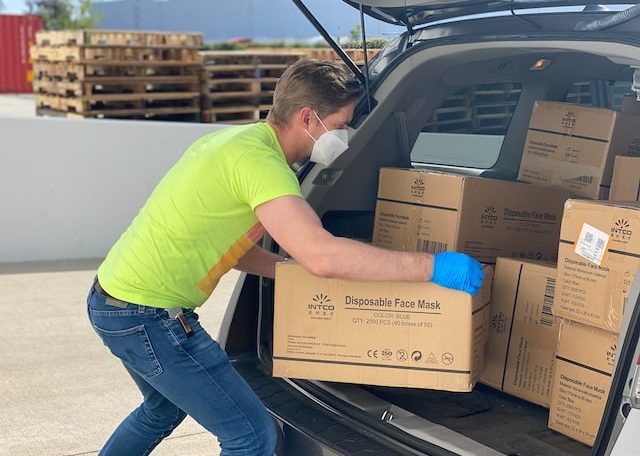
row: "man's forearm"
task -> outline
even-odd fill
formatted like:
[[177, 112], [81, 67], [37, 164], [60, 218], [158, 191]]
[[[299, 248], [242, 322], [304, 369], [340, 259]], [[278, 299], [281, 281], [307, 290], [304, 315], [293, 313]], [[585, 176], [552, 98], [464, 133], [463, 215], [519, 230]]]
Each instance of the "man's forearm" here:
[[320, 265], [316, 270], [317, 275], [367, 281], [408, 281], [417, 282], [431, 280], [433, 272], [433, 256], [427, 253], [401, 252], [374, 247], [364, 243], [345, 238], [332, 237], [323, 243], [323, 248], [318, 252]]

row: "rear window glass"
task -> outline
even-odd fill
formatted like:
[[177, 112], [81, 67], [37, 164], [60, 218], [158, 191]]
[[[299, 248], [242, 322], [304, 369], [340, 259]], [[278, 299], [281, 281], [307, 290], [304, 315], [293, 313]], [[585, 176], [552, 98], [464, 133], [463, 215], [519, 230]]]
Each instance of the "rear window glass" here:
[[481, 84], [470, 86], [454, 93], [436, 110], [424, 126], [412, 150], [411, 156], [412, 162], [480, 168], [490, 168], [498, 158], [504, 137], [508, 128], [522, 89], [521, 83], [515, 82], [500, 82], [502, 83]]
[[623, 96], [631, 93], [630, 87], [632, 82], [625, 80], [617, 81], [615, 80], [595, 80], [591, 81], [579, 81], [574, 83], [568, 90], [564, 98], [564, 102], [574, 103], [591, 106], [602, 107], [616, 110], [620, 110]]

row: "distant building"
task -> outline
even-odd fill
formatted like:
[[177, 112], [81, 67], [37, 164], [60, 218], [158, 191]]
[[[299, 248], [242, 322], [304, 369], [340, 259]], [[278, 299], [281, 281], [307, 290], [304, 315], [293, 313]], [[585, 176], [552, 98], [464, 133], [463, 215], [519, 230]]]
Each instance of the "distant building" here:
[[[99, 28], [168, 31], [203, 32], [206, 42], [213, 42], [248, 38], [255, 41], [295, 40], [306, 41], [316, 39], [319, 35], [294, 4], [291, 0], [103, 0], [93, 0], [93, 10], [101, 14], [103, 18]], [[306, 0], [306, 4], [333, 37], [349, 37], [352, 29], [360, 23], [359, 12], [340, 0]], [[387, 37], [401, 33], [404, 29], [370, 19], [366, 21], [367, 37]]]

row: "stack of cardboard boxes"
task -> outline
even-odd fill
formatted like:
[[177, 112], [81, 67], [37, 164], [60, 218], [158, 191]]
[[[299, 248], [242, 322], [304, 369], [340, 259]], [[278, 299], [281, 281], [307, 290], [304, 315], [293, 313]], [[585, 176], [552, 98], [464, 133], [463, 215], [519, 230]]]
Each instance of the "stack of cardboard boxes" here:
[[549, 427], [589, 445], [594, 443], [607, 400], [616, 353], [616, 347], [626, 300], [640, 262], [640, 240], [632, 231], [640, 229], [640, 209], [632, 203], [604, 201], [607, 197], [620, 201], [637, 199], [638, 164], [640, 152], [640, 116], [611, 110], [548, 102], [536, 102], [531, 119], [519, 175], [519, 180], [563, 187], [582, 199], [570, 199], [565, 206], [559, 246], [553, 314], [561, 319], [551, 389]]
[[640, 263], [640, 207], [629, 203], [569, 200], [565, 208], [559, 249], [557, 287], [554, 304], [554, 314], [562, 319], [557, 353], [550, 412], [549, 426], [589, 445], [593, 444], [607, 400], [616, 354], [616, 345], [629, 292]]
[[625, 194], [625, 199], [638, 199], [640, 174], [640, 158], [625, 157], [640, 154], [640, 116], [559, 103], [537, 102], [530, 123], [518, 183], [413, 169], [382, 168], [380, 174], [372, 244], [395, 250], [437, 252], [453, 250], [468, 253], [488, 265], [482, 291], [475, 297], [429, 283], [368, 283], [314, 277], [294, 262], [277, 265], [274, 343], [274, 376], [393, 386], [419, 387], [455, 391], [470, 391], [477, 381], [550, 409], [549, 427], [589, 445], [593, 444], [608, 394], [623, 310], [628, 292], [640, 262], [640, 208], [632, 204], [588, 200]]

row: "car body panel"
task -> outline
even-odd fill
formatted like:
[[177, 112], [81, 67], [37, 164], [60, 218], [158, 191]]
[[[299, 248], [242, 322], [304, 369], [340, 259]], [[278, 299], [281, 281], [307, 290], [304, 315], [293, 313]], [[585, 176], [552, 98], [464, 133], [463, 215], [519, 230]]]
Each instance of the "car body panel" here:
[[[499, 80], [513, 74], [528, 74], [526, 67], [518, 73], [518, 59], [545, 57], [567, 59], [542, 75], [551, 78], [557, 70], [558, 86], [546, 86], [544, 77], [531, 76], [526, 98], [522, 99], [504, 140], [498, 161], [489, 169], [446, 166], [441, 169], [513, 180], [517, 171], [531, 107], [536, 98], [562, 99], [564, 86], [573, 82], [571, 70], [588, 61], [594, 67], [574, 77], [606, 78], [612, 75], [625, 79], [629, 76], [629, 66], [640, 65], [638, 21], [619, 25], [613, 32], [574, 32], [577, 21], [601, 17], [596, 14], [586, 13], [527, 15], [528, 22], [516, 17], [489, 17], [457, 23], [435, 24], [396, 38], [388, 50], [383, 49], [371, 64], [371, 93], [377, 103], [371, 112], [364, 102], [359, 104], [354, 120], [349, 150], [330, 166], [306, 165], [300, 174], [302, 193], [332, 234], [346, 236], [351, 226], [366, 227], [372, 219], [379, 166], [411, 166], [411, 152], [427, 116], [438, 107], [438, 102], [459, 86], [474, 80]], [[413, 454], [418, 455], [465, 454], [461, 449], [434, 444], [442, 427], [389, 402], [387, 406], [365, 399], [359, 403], [358, 384], [352, 387], [270, 377], [273, 310], [273, 281], [265, 278], [250, 281], [247, 277], [237, 305], [230, 312], [222, 331], [225, 340], [245, 340], [231, 345], [246, 351], [233, 353], [262, 373], [264, 386], [258, 393], [282, 427], [285, 443], [282, 455], [297, 454], [321, 455], [358, 454], [370, 444], [382, 444], [388, 451], [374, 454]], [[357, 8], [361, 3], [366, 13], [395, 12], [399, 17], [386, 18], [410, 26], [430, 22], [434, 15], [420, 23], [426, 16], [402, 17], [390, 8], [424, 7], [421, 13], [438, 11], [436, 5], [454, 4], [460, 13], [466, 6], [509, 9], [507, 2], [354, 1], [343, 0]], [[300, 419], [297, 410], [307, 406], [318, 407], [317, 420], [354, 429], [358, 439], [366, 437], [373, 441], [353, 445], [350, 451], [336, 444]], [[602, 426], [594, 454], [604, 455], [615, 439], [612, 425]], [[235, 322], [249, 322], [258, 335], [238, 339], [232, 333], [247, 325]], [[282, 395], [294, 396], [298, 404], [282, 408], [271, 401]], [[615, 420], [620, 404], [611, 401], [608, 421]], [[268, 236], [262, 246], [271, 251], [278, 251], [278, 247]], [[468, 438], [451, 430], [449, 436], [451, 442]], [[396, 421], [388, 421], [389, 414], [378, 414], [382, 410], [395, 412]], [[513, 7], [532, 3], [515, 1]], [[553, 2], [533, 2], [547, 6]], [[581, 55], [589, 58], [571, 60]], [[441, 8], [443, 14], [453, 14]]]
[[471, 0], [453, 1], [431, 0], [342, 0], [357, 9], [361, 7], [364, 13], [379, 20], [396, 25], [403, 25], [410, 28], [440, 20], [472, 15], [514, 10], [592, 5], [592, 6], [612, 4], [618, 5], [622, 3], [609, 0], [602, 1], [586, 0], [517, 0], [513, 1], [505, 0], [492, 1], [488, 0]]

